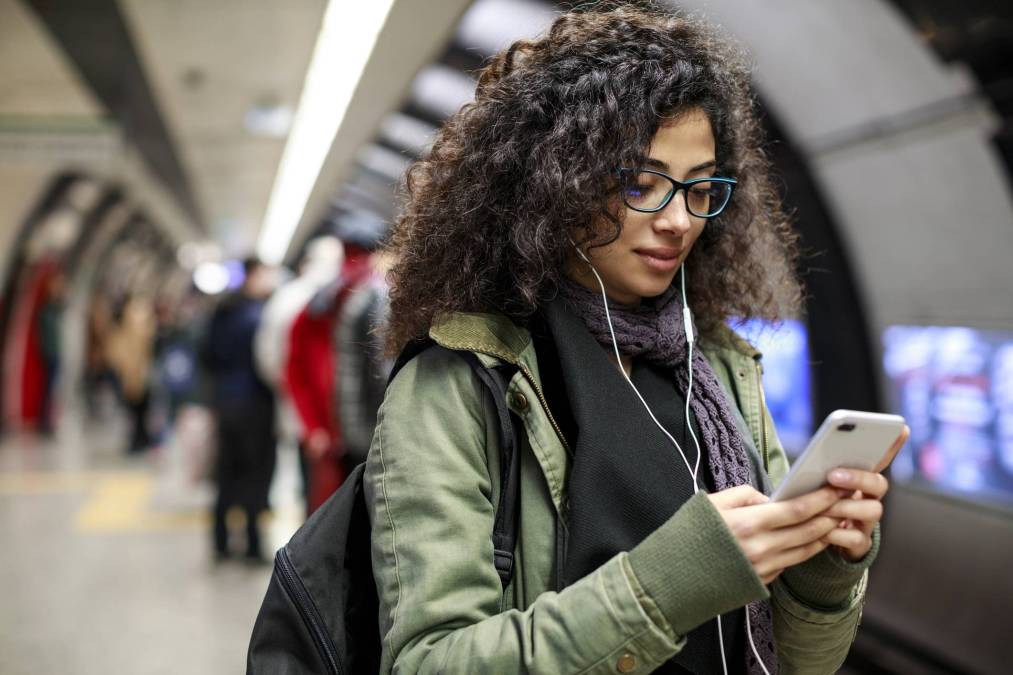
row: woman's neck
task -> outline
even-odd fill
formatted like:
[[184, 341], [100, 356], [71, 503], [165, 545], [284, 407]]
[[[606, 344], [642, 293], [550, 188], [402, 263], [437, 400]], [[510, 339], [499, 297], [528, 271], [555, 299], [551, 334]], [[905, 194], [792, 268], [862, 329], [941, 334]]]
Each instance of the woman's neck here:
[[[586, 263], [573, 262], [566, 270], [566, 275], [570, 281], [591, 291], [600, 294], [602, 290], [602, 285]], [[620, 305], [629, 308], [637, 307], [643, 301], [641, 297], [631, 295], [619, 297], [606, 286], [605, 291], [610, 305]]]

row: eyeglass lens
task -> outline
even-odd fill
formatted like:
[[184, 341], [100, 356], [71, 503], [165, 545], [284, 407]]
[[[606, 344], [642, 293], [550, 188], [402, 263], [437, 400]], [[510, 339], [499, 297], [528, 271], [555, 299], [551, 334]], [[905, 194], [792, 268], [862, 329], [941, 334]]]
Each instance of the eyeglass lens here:
[[[625, 174], [625, 183], [623, 193], [625, 202], [630, 208], [643, 211], [654, 211], [659, 209], [666, 203], [674, 188], [673, 184], [662, 175], [645, 171]], [[727, 183], [715, 181], [695, 183], [683, 191], [687, 208], [691, 214], [700, 217], [708, 217], [720, 212], [728, 202], [733, 187]]]

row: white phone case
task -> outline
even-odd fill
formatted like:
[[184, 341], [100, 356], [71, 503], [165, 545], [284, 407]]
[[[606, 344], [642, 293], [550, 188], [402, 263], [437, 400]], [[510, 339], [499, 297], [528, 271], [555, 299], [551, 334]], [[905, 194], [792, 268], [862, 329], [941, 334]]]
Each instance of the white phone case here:
[[844, 467], [871, 471], [883, 457], [902, 431], [905, 421], [902, 416], [847, 410], [836, 410], [827, 416], [803, 453], [794, 463], [788, 474], [771, 496], [774, 501], [786, 500], [816, 490], [827, 483], [827, 475], [833, 468]]

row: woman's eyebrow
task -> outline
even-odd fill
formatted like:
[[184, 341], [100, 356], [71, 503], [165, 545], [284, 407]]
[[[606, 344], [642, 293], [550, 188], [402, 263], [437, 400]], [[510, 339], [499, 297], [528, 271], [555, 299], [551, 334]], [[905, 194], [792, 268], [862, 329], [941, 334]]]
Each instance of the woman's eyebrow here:
[[716, 160], [712, 160], [699, 164], [689, 169], [688, 173], [692, 173], [708, 168], [717, 167]]
[[[658, 169], [665, 172], [669, 172], [669, 168], [668, 164], [660, 160], [652, 158], [647, 158], [644, 163], [650, 167]], [[716, 167], [716, 160], [710, 160], [689, 168], [688, 173], [693, 173], [707, 168]]]

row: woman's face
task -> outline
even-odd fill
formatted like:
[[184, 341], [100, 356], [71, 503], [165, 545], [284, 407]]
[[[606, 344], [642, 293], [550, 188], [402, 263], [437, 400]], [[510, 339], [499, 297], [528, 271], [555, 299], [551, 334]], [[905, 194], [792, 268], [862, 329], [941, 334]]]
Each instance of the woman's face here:
[[[606, 246], [582, 249], [600, 275], [609, 299], [621, 304], [635, 305], [643, 298], [656, 296], [664, 292], [672, 282], [680, 266], [686, 259], [704, 227], [706, 220], [688, 213], [682, 191], [660, 211], [651, 213], [638, 212], [623, 205], [621, 234], [617, 240]], [[711, 176], [715, 171], [715, 141], [711, 125], [705, 113], [699, 109], [691, 109], [660, 128], [652, 140], [645, 168], [663, 172], [680, 181]], [[567, 264], [567, 273], [575, 282], [599, 292], [601, 288], [585, 262], [575, 253]], [[611, 223], [604, 223], [603, 228], [611, 228]]]

